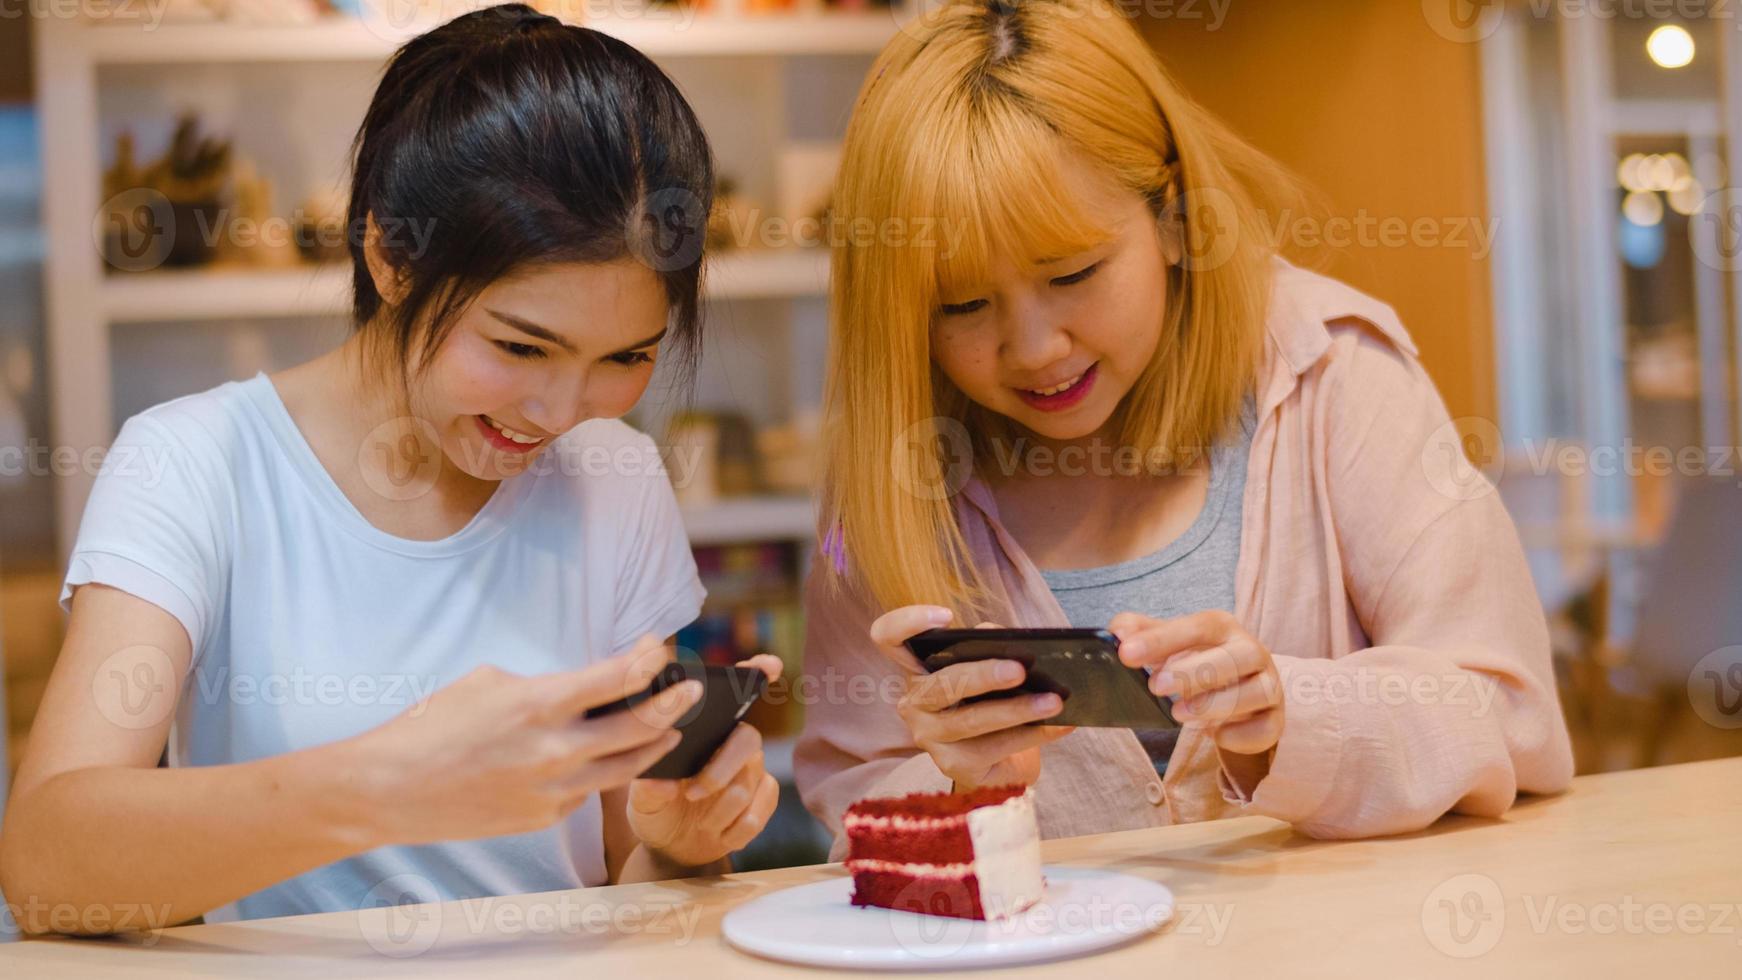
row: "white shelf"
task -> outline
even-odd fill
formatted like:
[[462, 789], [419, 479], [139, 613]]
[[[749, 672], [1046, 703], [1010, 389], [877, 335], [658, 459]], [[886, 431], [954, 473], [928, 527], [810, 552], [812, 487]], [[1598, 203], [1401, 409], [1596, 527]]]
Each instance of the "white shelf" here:
[[[253, 25], [223, 22], [164, 24], [152, 29], [142, 25], [100, 24], [79, 27], [75, 37], [98, 65], [256, 62], [382, 61], [406, 40], [437, 25], [433, 22], [408, 24], [333, 16], [307, 25]], [[584, 25], [619, 38], [651, 56], [877, 54], [898, 30], [895, 14], [888, 9], [858, 13], [811, 13], [723, 16], [681, 14], [674, 8], [655, 8], [641, 18], [597, 18]]]
[[683, 518], [687, 534], [693, 547], [752, 541], [802, 541], [814, 538], [815, 518], [814, 505], [808, 496], [754, 496], [722, 499], [711, 505], [683, 508]]
[[[276, 269], [225, 268], [121, 274], [106, 277], [101, 284], [101, 307], [109, 323], [127, 323], [346, 315], [350, 305], [350, 265], [334, 264]], [[829, 260], [826, 250], [797, 250], [724, 252], [708, 260], [706, 296], [710, 300], [822, 296], [827, 288]]]

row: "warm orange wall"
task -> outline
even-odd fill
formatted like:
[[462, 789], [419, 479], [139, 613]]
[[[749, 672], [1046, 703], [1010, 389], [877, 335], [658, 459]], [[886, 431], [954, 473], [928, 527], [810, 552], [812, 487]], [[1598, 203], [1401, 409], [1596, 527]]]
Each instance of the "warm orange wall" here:
[[[1333, 216], [1436, 220], [1442, 238], [1456, 229], [1446, 218], [1486, 222], [1478, 56], [1475, 45], [1448, 41], [1432, 31], [1415, 0], [1230, 0], [1220, 27], [1210, 30], [1209, 3], [1175, 4], [1172, 9], [1201, 11], [1197, 18], [1159, 17], [1140, 22], [1147, 36], [1188, 91], [1256, 145], [1276, 157], [1324, 193]], [[1489, 270], [1471, 227], [1462, 233], [1467, 247], [1353, 246], [1314, 266], [1394, 305], [1409, 329], [1454, 415], [1494, 416], [1495, 404]]]

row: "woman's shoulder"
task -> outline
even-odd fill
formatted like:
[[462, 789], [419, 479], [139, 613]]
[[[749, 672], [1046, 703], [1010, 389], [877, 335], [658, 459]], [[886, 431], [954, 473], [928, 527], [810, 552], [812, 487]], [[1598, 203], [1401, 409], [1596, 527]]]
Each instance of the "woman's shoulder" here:
[[1294, 265], [1279, 257], [1274, 264], [1266, 326], [1272, 351], [1297, 377], [1356, 348], [1389, 353], [1394, 361], [1410, 361], [1420, 353], [1394, 308], [1382, 301], [1330, 276]]
[[229, 468], [244, 447], [262, 437], [263, 422], [255, 404], [261, 393], [257, 389], [270, 383], [263, 374], [247, 380], [229, 382], [208, 390], [171, 399], [139, 412], [125, 421], [110, 451], [111, 455], [128, 450], [154, 450], [177, 458], [184, 467], [198, 468], [207, 465]]

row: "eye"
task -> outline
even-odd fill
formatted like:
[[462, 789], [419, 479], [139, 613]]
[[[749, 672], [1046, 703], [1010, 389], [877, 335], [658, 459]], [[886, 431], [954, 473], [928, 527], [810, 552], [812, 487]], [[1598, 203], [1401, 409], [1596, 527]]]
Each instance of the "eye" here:
[[653, 363], [653, 358], [648, 353], [641, 351], [631, 351], [610, 355], [607, 359], [614, 363], [631, 367]]
[[528, 360], [539, 359], [546, 356], [545, 351], [537, 346], [508, 341], [495, 341], [496, 345], [505, 352], [514, 357]]
[[1050, 282], [1056, 286], [1066, 286], [1081, 282], [1089, 278], [1097, 272], [1102, 263], [1096, 262], [1076, 272], [1053, 278]]
[[945, 315], [963, 315], [978, 311], [987, 305], [987, 301], [983, 299], [976, 299], [961, 303], [943, 304], [939, 310]]

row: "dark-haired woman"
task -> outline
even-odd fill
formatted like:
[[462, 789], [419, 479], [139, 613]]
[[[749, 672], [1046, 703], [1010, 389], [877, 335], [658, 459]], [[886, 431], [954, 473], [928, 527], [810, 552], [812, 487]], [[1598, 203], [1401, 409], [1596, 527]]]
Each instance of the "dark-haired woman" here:
[[701, 694], [692, 680], [635, 709], [585, 718], [585, 711], [640, 689], [670, 653], [663, 639], [697, 615], [703, 593], [654, 444], [616, 420], [638, 401], [660, 352], [692, 359], [698, 343], [699, 247], [668, 221], [674, 201], [705, 215], [713, 179], [706, 138], [673, 84], [629, 46], [511, 5], [472, 13], [408, 43], [390, 63], [357, 138], [352, 196], [355, 332], [340, 348], [310, 363], [160, 405], [126, 422], [88, 504], [63, 590], [71, 625], [12, 794], [0, 848], [0, 884], [26, 930], [82, 932], [355, 908], [389, 903], [543, 891], [711, 871], [765, 825], [777, 797], [754, 730], [742, 726], [694, 780], [634, 779], [678, 740], [673, 725]]

